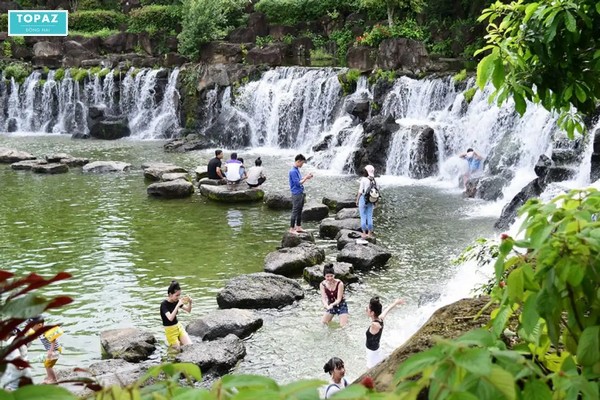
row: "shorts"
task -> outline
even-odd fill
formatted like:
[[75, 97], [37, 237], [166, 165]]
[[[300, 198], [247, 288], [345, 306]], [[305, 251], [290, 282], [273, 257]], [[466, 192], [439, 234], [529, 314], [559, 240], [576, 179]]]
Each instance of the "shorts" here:
[[62, 352], [62, 347], [60, 347], [56, 349], [55, 354], [55, 358], [46, 358], [43, 363], [45, 368], [53, 368], [56, 364], [58, 360], [59, 356]]
[[374, 351], [369, 349], [366, 349], [367, 368], [371, 368], [378, 364], [383, 360], [383, 356], [381, 350], [381, 348], [378, 349]]
[[164, 326], [167, 342], [169, 346], [171, 346], [176, 344], [179, 342], [179, 338], [183, 336], [185, 333], [185, 331], [181, 323], [177, 323], [176, 325], [168, 326]]
[[327, 312], [333, 315], [349, 314], [348, 313], [348, 307], [346, 301], [344, 300], [339, 304], [331, 309], [327, 310]]

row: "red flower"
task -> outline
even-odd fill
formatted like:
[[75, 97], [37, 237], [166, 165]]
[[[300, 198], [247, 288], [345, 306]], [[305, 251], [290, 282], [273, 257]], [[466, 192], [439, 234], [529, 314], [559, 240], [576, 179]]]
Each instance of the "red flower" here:
[[367, 376], [361, 380], [361, 383], [365, 388], [373, 390], [375, 388], [374, 379], [369, 376]]
[[505, 239], [509, 238], [509, 235], [507, 233], [503, 233], [500, 235], [500, 239], [503, 240], [507, 240]]

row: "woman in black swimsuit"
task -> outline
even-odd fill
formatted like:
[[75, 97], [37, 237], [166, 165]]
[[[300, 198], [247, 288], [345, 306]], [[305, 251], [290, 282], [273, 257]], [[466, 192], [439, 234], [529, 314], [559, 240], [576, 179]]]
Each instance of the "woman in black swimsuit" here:
[[380, 342], [384, 323], [383, 321], [389, 311], [390, 311], [396, 306], [405, 302], [401, 299], [398, 299], [384, 310], [382, 312], [382, 305], [378, 297], [374, 297], [370, 301], [369, 305], [366, 310], [367, 314], [371, 320], [371, 323], [366, 332], [366, 342], [367, 364], [367, 368], [371, 368], [379, 363], [383, 358], [383, 357], [380, 347]]
[[323, 272], [325, 280], [320, 285], [320, 289], [322, 297], [322, 302], [326, 311], [321, 321], [325, 324], [329, 324], [333, 318], [334, 315], [339, 315], [340, 324], [343, 328], [348, 322], [348, 307], [344, 297], [344, 283], [340, 280], [335, 278], [333, 264], [329, 263], [324, 266]]

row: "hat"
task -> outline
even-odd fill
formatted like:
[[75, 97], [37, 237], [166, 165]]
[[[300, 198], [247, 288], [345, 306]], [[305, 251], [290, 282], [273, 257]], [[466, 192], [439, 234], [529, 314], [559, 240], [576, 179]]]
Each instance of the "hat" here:
[[374, 177], [374, 167], [371, 165], [367, 165], [365, 168], [365, 169], [370, 177]]
[[36, 323], [41, 323], [45, 321], [45, 319], [42, 315], [38, 315], [38, 316], [33, 317], [26, 320], [26, 324], [28, 325], [33, 323], [38, 324]]

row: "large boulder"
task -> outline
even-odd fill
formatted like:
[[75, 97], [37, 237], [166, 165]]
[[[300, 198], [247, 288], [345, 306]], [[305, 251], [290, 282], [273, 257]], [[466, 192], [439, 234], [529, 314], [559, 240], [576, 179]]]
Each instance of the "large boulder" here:
[[427, 51], [425, 46], [422, 42], [411, 39], [403, 38], [384, 39], [379, 46], [377, 60], [377, 66], [384, 70], [396, 70], [400, 69], [405, 71], [414, 72], [423, 70], [426, 66], [429, 59]]
[[292, 202], [290, 194], [270, 193], [265, 196], [264, 201], [269, 209], [278, 210], [292, 210]]
[[361, 231], [361, 226], [360, 219], [354, 218], [349, 218], [341, 220], [329, 219], [322, 221], [319, 227], [319, 233], [321, 238], [334, 239], [339, 232], [343, 229], [351, 230], [356, 231]]
[[192, 195], [194, 191], [194, 187], [192, 183], [184, 179], [177, 179], [175, 180], [152, 183], [147, 188], [147, 193], [152, 196], [161, 198], [170, 199], [183, 198], [188, 197]]
[[578, 171], [573, 167], [561, 166], [557, 166], [555, 165], [549, 168], [544, 181], [547, 184], [555, 182], [559, 182], [566, 181], [572, 179], [577, 175]]
[[273, 43], [263, 48], [256, 47], [247, 52], [246, 58], [246, 62], [256, 65], [265, 64], [273, 67], [285, 65], [288, 53], [288, 45], [281, 43]]
[[83, 61], [97, 57], [97, 54], [90, 51], [84, 46], [80, 43], [76, 41], [72, 40], [68, 40], [64, 42], [64, 55], [62, 61], [63, 67], [80, 67]]
[[16, 162], [11, 164], [11, 169], [16, 170], [30, 170], [35, 166], [48, 163], [46, 161], [42, 160], [32, 159], [34, 160], [28, 160]]
[[31, 170], [35, 173], [46, 174], [56, 174], [65, 173], [69, 171], [69, 167], [65, 164], [59, 163], [39, 163], [32, 166]]
[[[354, 273], [354, 269], [352, 264], [344, 262], [335, 262], [333, 263], [335, 278], [342, 280], [345, 285], [353, 283], [359, 282], [359, 278]], [[304, 279], [313, 287], [318, 288], [320, 283], [324, 280], [323, 271], [325, 263], [305, 268], [303, 274]]]
[[53, 42], [45, 41], [38, 41], [33, 46], [33, 53], [34, 57], [42, 58], [51, 57], [62, 57], [64, 50], [62, 43]]
[[292, 276], [301, 274], [304, 268], [320, 263], [325, 259], [325, 252], [312, 243], [302, 243], [294, 247], [287, 247], [268, 254], [265, 259], [264, 271], [270, 273], [288, 276]]
[[[438, 342], [437, 337], [441, 337], [445, 339], [454, 339], [471, 330], [484, 327], [490, 321], [489, 314], [493, 307], [490, 307], [480, 315], [490, 298], [483, 296], [478, 298], [464, 299], [439, 309], [428, 320], [413, 336], [400, 347], [395, 350], [391, 355], [356, 379], [355, 383], [360, 383], [367, 375], [373, 379], [376, 391], [383, 392], [394, 389], [396, 382], [395, 376], [397, 370], [405, 360], [414, 355], [426, 351]], [[426, 393], [424, 398], [428, 398]]]
[[355, 153], [353, 162], [355, 171], [362, 171], [366, 165], [373, 165], [377, 171], [385, 171], [392, 135], [400, 129], [400, 127], [391, 115], [378, 115], [366, 121], [363, 125], [364, 133], [360, 147]]
[[209, 64], [231, 64], [242, 63], [244, 60], [244, 52], [248, 50], [245, 50], [240, 43], [231, 43], [219, 41], [213, 41], [201, 46], [200, 53], [201, 60]]
[[118, 358], [130, 362], [139, 362], [147, 359], [156, 350], [156, 340], [153, 335], [136, 328], [126, 328], [122, 329], [115, 329], [101, 332], [100, 337], [103, 358]]
[[180, 353], [176, 355], [175, 361], [179, 363], [192, 363], [198, 366], [201, 370], [203, 375], [220, 376], [229, 372], [246, 354], [246, 350], [243, 341], [231, 333], [224, 338], [208, 342], [194, 343], [190, 345], [183, 346]]
[[83, 172], [94, 173], [122, 172], [127, 171], [131, 168], [131, 164], [123, 162], [113, 161], [94, 161], [83, 166]]
[[216, 143], [210, 139], [203, 135], [199, 134], [191, 134], [180, 138], [174, 139], [164, 144], [163, 148], [167, 152], [185, 152], [197, 150], [201, 150], [215, 147]]
[[366, 46], [350, 46], [348, 49], [346, 59], [347, 57], [347, 63], [349, 68], [357, 69], [361, 71], [368, 71], [374, 69], [377, 57], [377, 51], [370, 47]]
[[198, 166], [194, 171], [196, 179], [196, 180], [200, 181], [201, 179], [208, 178], [208, 168], [205, 164], [205, 166]]
[[187, 325], [186, 330], [189, 334], [201, 338], [201, 340], [213, 340], [225, 337], [231, 333], [242, 339], [249, 336], [257, 330], [263, 325], [263, 320], [252, 311], [240, 309], [227, 309], [217, 311], [193, 321]]
[[[362, 236], [360, 232], [346, 229], [341, 229], [334, 238], [337, 242], [337, 250], [341, 250], [347, 245], [352, 243], [356, 243], [358, 239]], [[376, 244], [376, 239], [373, 237], [368, 237], [364, 239], [371, 243]]]
[[480, 198], [487, 201], [495, 201], [503, 197], [503, 188], [510, 182], [502, 176], [490, 176], [488, 177], [481, 177], [478, 181], [476, 192], [476, 197]]
[[211, 185], [200, 185], [200, 193], [204, 196], [211, 200], [227, 203], [254, 202], [262, 200], [265, 192], [258, 188], [248, 188], [246, 184], [244, 189], [242, 185], [235, 185], [239, 187], [232, 191], [228, 186], [230, 185], [221, 185], [217, 186]]
[[8, 148], [0, 147], [0, 163], [6, 163], [10, 164], [22, 161], [31, 160], [37, 159], [36, 157], [29, 153], [13, 149]]
[[438, 146], [436, 137], [433, 129], [427, 126], [415, 126], [411, 129], [416, 132], [416, 143], [414, 147], [411, 151], [411, 156], [409, 168], [411, 178], [421, 179], [435, 175], [438, 173]]
[[336, 213], [335, 218], [337, 220], [341, 220], [351, 218], [360, 218], [360, 214], [359, 210], [356, 206], [355, 208], [345, 208], [340, 210]]
[[329, 214], [329, 210], [328, 206], [322, 203], [310, 202], [308, 204], [304, 205], [302, 213], [302, 221], [319, 221], [327, 218]]
[[323, 204], [328, 205], [329, 209], [337, 213], [341, 210], [345, 208], [356, 208], [356, 202], [354, 198], [324, 197], [322, 200]]
[[126, 119], [120, 119], [116, 120], [108, 120], [98, 121], [93, 124], [89, 129], [89, 135], [94, 138], [104, 140], [115, 140], [130, 136], [131, 132]]
[[364, 270], [384, 266], [391, 257], [391, 253], [379, 246], [370, 243], [362, 245], [364, 244], [349, 243], [340, 252], [337, 257], [338, 261], [351, 263], [355, 269]]
[[149, 163], [142, 166], [144, 173], [144, 177], [149, 180], [154, 181], [161, 181], [164, 174], [171, 173], [187, 173], [186, 169], [173, 164], [165, 163]]
[[189, 173], [179, 172], [177, 173], [166, 173], [161, 176], [161, 181], [165, 182], [169, 181], [173, 181], [181, 179], [190, 182], [191, 180]]
[[495, 222], [494, 227], [500, 230], [505, 230], [509, 228], [512, 223], [516, 220], [518, 210], [525, 202], [531, 198], [538, 198], [547, 186], [542, 178], [536, 178], [524, 187], [509, 203], [505, 205], [498, 220]]
[[295, 247], [303, 243], [314, 243], [315, 239], [312, 233], [307, 231], [298, 233], [291, 233], [288, 231], [286, 231], [282, 239], [281, 243], [281, 247], [284, 248], [291, 247]]
[[221, 290], [217, 296], [217, 302], [220, 308], [242, 308], [247, 309], [278, 308], [289, 305], [300, 299], [304, 298], [304, 292], [299, 283], [292, 279], [279, 275], [261, 272], [257, 273], [238, 276], [228, 281], [225, 287]]
[[345, 111], [349, 114], [354, 116], [358, 118], [359, 120], [364, 122], [367, 118], [369, 114], [370, 108], [370, 102], [369, 98], [365, 96], [366, 97], [360, 98], [347, 98], [345, 102]]

